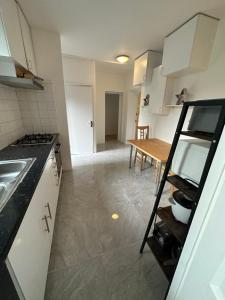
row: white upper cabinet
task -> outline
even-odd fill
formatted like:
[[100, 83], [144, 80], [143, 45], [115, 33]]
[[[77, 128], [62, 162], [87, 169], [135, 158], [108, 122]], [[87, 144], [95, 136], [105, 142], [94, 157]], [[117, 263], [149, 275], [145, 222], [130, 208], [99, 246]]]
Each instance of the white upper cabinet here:
[[157, 66], [159, 67], [154, 68], [153, 72], [152, 79], [150, 86], [150, 111], [155, 114], [159, 114], [161, 115], [168, 114], [169, 110], [168, 111], [168, 107], [165, 106], [170, 103], [171, 103], [173, 88], [174, 79], [170, 78], [168, 78], [162, 75], [162, 66]]
[[135, 60], [134, 65], [134, 70], [133, 85], [140, 85], [145, 81], [147, 68], [148, 54], [147, 52]]
[[23, 42], [21, 31], [18, 14], [17, 10], [17, 6], [14, 0], [0, 0], [1, 25], [0, 32], [1, 36], [0, 37], [0, 43], [2, 44], [0, 47], [0, 56], [12, 56], [18, 63], [27, 68], [27, 64], [26, 59]]
[[3, 56], [9, 56], [10, 54], [8, 44], [6, 37], [4, 25], [2, 16], [0, 14], [0, 54]]
[[19, 7], [18, 6], [18, 11], [21, 28], [22, 35], [24, 46], [27, 63], [28, 70], [32, 72], [34, 74], [36, 74], [36, 68], [34, 52], [30, 26], [29, 25], [23, 13]]
[[166, 38], [165, 37], [164, 44], [163, 59], [162, 63], [163, 67], [163, 75], [167, 76], [171, 75], [175, 76], [187, 74], [192, 72], [201, 71], [207, 69], [209, 63], [218, 24], [218, 20], [207, 16], [202, 14], [198, 14], [175, 31]]
[[150, 83], [153, 68], [161, 64], [162, 58], [162, 54], [157, 52], [151, 51], [147, 51], [142, 55], [135, 60], [134, 64], [134, 68], [133, 85], [136, 86], [141, 85], [149, 81]]

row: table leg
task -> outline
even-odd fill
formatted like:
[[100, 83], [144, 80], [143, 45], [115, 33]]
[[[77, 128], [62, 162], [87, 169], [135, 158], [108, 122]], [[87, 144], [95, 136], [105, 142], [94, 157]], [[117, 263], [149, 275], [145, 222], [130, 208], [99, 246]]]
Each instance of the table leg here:
[[132, 155], [133, 149], [133, 145], [129, 145], [131, 146], [130, 149], [130, 155], [129, 168], [132, 168]]
[[150, 157], [151, 158], [150, 167], [154, 166], [153, 165], [153, 159], [154, 158]]
[[159, 162], [158, 167], [156, 180], [155, 191], [155, 195], [157, 195], [160, 183], [161, 178], [162, 166], [162, 162]]

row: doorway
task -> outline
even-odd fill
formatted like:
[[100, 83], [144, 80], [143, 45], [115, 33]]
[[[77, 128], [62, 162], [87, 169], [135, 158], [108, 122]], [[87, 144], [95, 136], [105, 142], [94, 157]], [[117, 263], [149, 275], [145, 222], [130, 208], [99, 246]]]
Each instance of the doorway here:
[[93, 153], [93, 137], [94, 139], [93, 130], [93, 94], [91, 86], [65, 85], [65, 91], [67, 112], [68, 124], [71, 155], [82, 154], [89, 154]]
[[118, 139], [119, 129], [119, 118], [120, 98], [120, 94], [118, 93], [105, 93], [105, 140], [106, 142], [119, 140]]

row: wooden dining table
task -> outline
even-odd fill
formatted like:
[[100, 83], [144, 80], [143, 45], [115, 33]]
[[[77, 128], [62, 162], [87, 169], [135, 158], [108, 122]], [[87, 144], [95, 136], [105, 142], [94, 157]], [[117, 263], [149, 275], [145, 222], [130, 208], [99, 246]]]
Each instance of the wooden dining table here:
[[130, 144], [130, 153], [129, 168], [132, 168], [132, 158], [133, 148], [135, 148], [142, 152], [153, 159], [154, 160], [158, 162], [158, 166], [156, 180], [155, 195], [158, 191], [161, 178], [162, 168], [166, 163], [168, 158], [171, 146], [171, 144], [165, 142], [159, 139], [153, 138], [149, 138], [151, 139], [140, 139], [128, 140], [128, 144]]

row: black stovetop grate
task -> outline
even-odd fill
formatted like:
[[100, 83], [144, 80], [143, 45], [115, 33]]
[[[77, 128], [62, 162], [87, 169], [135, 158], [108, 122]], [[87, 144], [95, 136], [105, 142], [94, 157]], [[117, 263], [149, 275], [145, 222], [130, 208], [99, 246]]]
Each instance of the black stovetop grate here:
[[30, 145], [45, 144], [49, 144], [51, 143], [53, 139], [53, 135], [51, 134], [32, 134], [30, 135], [26, 135], [23, 137], [17, 140], [14, 144], [15, 145]]

